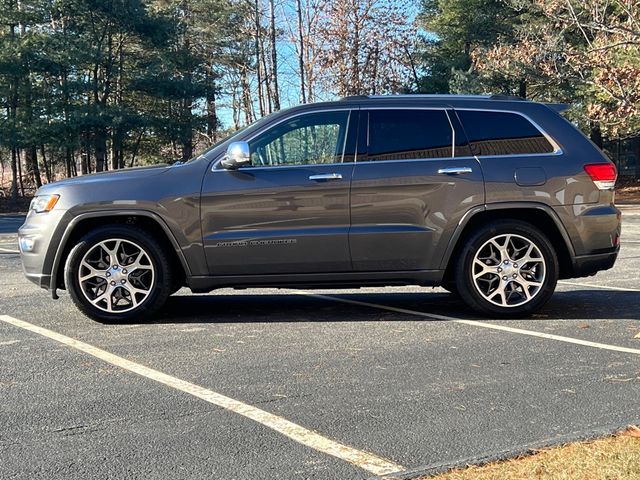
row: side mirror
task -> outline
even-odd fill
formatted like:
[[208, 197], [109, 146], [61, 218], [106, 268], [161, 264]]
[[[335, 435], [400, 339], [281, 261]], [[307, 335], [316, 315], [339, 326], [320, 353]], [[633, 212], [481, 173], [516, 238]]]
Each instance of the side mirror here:
[[237, 142], [232, 142], [227, 149], [226, 156], [222, 159], [221, 164], [223, 168], [231, 170], [250, 165], [251, 164], [249, 143], [242, 141]]

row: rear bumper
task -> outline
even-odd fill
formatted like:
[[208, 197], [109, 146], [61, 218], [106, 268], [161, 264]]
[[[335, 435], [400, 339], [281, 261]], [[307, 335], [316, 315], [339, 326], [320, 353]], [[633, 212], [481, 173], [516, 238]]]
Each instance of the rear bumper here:
[[600, 271], [612, 268], [617, 258], [619, 251], [619, 246], [615, 251], [604, 253], [579, 256], [575, 257], [573, 262], [574, 264], [574, 277], [580, 277], [591, 276]]

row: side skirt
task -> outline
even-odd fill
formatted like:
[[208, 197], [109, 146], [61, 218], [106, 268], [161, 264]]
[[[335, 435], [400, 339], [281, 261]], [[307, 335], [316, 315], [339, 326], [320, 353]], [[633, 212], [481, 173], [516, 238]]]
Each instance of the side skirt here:
[[436, 286], [440, 285], [444, 274], [444, 270], [422, 270], [418, 271], [353, 272], [337, 273], [295, 274], [282, 274], [247, 276], [194, 276], [187, 279], [188, 286], [195, 293], [205, 293], [215, 289], [228, 287], [237, 288], [269, 287], [274, 288], [354, 288], [372, 286], [398, 286], [409, 285]]

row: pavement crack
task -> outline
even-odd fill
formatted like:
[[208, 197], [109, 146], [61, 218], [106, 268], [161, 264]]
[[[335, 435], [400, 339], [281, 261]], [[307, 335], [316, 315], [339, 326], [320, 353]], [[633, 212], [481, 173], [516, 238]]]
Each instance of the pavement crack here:
[[79, 425], [75, 426], [63, 427], [56, 429], [52, 430], [52, 433], [57, 433], [72, 432], [83, 433], [90, 427], [87, 425]]
[[283, 400], [298, 399], [304, 398], [313, 396], [309, 393], [307, 394], [301, 394], [297, 395], [285, 396], [284, 395], [252, 402], [255, 405], [259, 405], [281, 401]]

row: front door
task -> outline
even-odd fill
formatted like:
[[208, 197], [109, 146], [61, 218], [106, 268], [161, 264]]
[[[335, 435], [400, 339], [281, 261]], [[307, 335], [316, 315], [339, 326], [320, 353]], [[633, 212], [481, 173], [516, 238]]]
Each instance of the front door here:
[[349, 155], [348, 149], [355, 148], [355, 138], [348, 134], [351, 115], [354, 126], [358, 112], [338, 111], [299, 114], [282, 121], [249, 139], [252, 166], [227, 171], [217, 163], [204, 179], [201, 201], [203, 239], [210, 275], [255, 275], [287, 273], [351, 272], [348, 232], [350, 224], [349, 192], [353, 166], [353, 154]]

